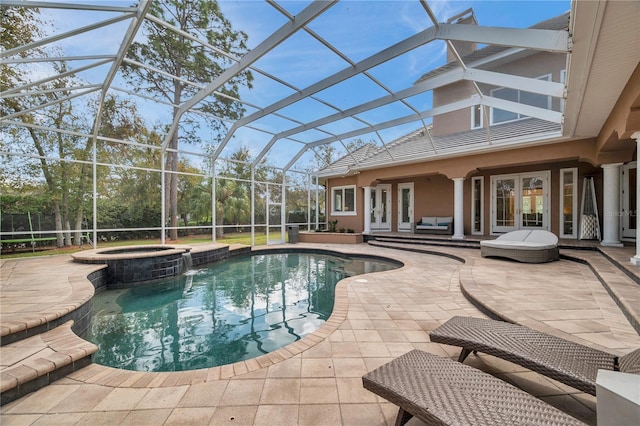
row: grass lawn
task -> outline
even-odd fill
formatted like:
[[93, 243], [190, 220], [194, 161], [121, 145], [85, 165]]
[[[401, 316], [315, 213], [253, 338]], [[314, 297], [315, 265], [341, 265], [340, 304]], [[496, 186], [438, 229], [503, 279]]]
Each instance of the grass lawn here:
[[[61, 248], [40, 248], [34, 252], [30, 250], [13, 253], [9, 252], [1, 254], [2, 259], [17, 258], [22, 258], [62, 254], [69, 254], [85, 250], [93, 249], [93, 246], [85, 244], [83, 247], [73, 246]], [[216, 243], [229, 244], [242, 244], [251, 245], [251, 233], [230, 233], [216, 239]], [[98, 243], [98, 248], [102, 248], [120, 246], [157, 244], [161, 244], [160, 239], [143, 239], [139, 240], [134, 240], [101, 242]], [[175, 241], [166, 241], [167, 244], [194, 244], [211, 242], [211, 235], [194, 235], [181, 238]], [[255, 234], [255, 246], [266, 245], [266, 234]]]

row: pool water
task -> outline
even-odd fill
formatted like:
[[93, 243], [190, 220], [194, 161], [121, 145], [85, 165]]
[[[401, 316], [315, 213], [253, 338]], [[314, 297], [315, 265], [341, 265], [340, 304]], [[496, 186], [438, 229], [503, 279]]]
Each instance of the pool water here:
[[323, 254], [303, 253], [273, 253], [238, 257], [214, 263], [205, 268], [189, 272], [184, 275], [136, 287], [103, 291], [94, 297], [90, 340], [101, 347], [92, 360], [97, 363], [117, 368], [138, 371], [182, 371], [224, 365], [266, 354], [296, 341], [318, 329], [330, 316], [333, 308], [336, 282], [348, 276], [397, 268], [398, 263], [355, 257], [349, 258]]

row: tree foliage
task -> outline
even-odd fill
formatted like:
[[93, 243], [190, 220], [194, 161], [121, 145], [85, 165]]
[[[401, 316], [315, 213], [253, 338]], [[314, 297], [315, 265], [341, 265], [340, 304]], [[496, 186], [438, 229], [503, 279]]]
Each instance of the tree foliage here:
[[[10, 50], [30, 43], [41, 36], [40, 29], [42, 25], [38, 8], [9, 7], [1, 5], [1, 16], [2, 28], [0, 31], [0, 46], [3, 51]], [[23, 82], [23, 70], [15, 66], [2, 62], [0, 65], [0, 91], [4, 92], [6, 90], [17, 86], [19, 82]], [[12, 98], [5, 98], [3, 104], [2, 115], [10, 113], [4, 108], [12, 102]], [[29, 52], [24, 51], [20, 53], [20, 57], [27, 57]]]
[[[126, 55], [129, 59], [163, 71], [171, 75], [163, 75], [150, 68], [140, 67], [130, 62], [123, 63], [123, 73], [137, 91], [157, 96], [177, 106], [200, 91], [200, 87], [208, 84], [235, 62], [230, 57], [239, 57], [246, 52], [247, 34], [233, 30], [231, 24], [223, 15], [216, 1], [208, 0], [185, 1], [179, 0], [159, 0], [152, 3], [150, 14], [187, 33], [206, 42], [218, 50], [213, 50], [187, 37], [183, 34], [170, 31], [150, 21], [145, 21], [146, 41], [133, 43]], [[222, 95], [215, 94], [204, 100], [196, 110], [210, 113], [216, 117], [232, 119], [239, 119], [244, 112], [242, 105], [231, 98], [239, 98], [239, 90], [241, 86], [251, 86], [252, 74], [247, 71], [237, 75], [217, 91]], [[213, 119], [208, 122], [213, 128], [214, 138], [223, 131], [223, 121]], [[180, 138], [193, 142], [199, 140], [194, 133], [187, 133]]]
[[[234, 31], [230, 23], [223, 15], [217, 2], [213, 0], [184, 1], [180, 0], [159, 0], [152, 3], [150, 13], [180, 30], [180, 32], [170, 31], [150, 21], [145, 21], [146, 41], [133, 43], [126, 56], [134, 62], [125, 62], [124, 75], [137, 90], [162, 99], [173, 105], [172, 116], [176, 120], [179, 106], [198, 92], [217, 77], [247, 50], [245, 33]], [[211, 129], [212, 140], [219, 140], [223, 137], [224, 125], [223, 119], [237, 120], [245, 112], [242, 104], [236, 101], [241, 86], [251, 86], [252, 74], [247, 71], [235, 76], [213, 94], [202, 101], [195, 110], [206, 113], [207, 121]], [[182, 119], [183, 126], [177, 128], [174, 134], [168, 136], [169, 144], [166, 159], [167, 179], [166, 190], [167, 210], [169, 214], [172, 240], [177, 238], [178, 202], [178, 171], [179, 164], [177, 151], [180, 140], [198, 142], [198, 122], [189, 112]], [[184, 34], [206, 42], [212, 49]], [[135, 63], [143, 63], [153, 68], [140, 67]], [[158, 73], [156, 69], [166, 73]]]

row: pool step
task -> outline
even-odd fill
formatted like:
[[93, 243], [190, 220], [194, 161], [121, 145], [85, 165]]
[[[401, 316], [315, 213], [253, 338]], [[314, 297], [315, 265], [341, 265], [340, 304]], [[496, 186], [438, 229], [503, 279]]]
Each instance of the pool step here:
[[0, 347], [0, 397], [2, 405], [21, 397], [90, 364], [92, 354], [99, 350], [96, 345], [84, 340], [75, 334], [71, 329], [74, 321], [69, 321], [54, 329], [44, 333], [24, 339], [20, 341]]

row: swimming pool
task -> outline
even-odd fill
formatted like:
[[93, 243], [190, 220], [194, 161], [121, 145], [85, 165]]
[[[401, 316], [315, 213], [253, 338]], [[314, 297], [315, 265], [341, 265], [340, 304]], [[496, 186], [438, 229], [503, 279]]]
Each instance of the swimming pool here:
[[101, 347], [92, 360], [100, 364], [123, 369], [139, 371], [183, 371], [229, 364], [266, 354], [296, 341], [318, 329], [330, 316], [333, 308], [336, 283], [345, 277], [397, 268], [401, 264], [376, 258], [339, 256], [325, 253], [284, 253], [255, 254], [228, 259], [180, 276], [132, 288], [105, 290], [94, 297], [90, 340]]

